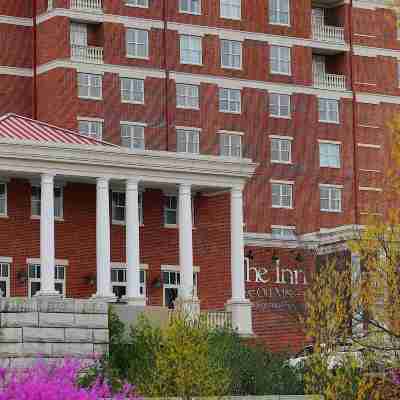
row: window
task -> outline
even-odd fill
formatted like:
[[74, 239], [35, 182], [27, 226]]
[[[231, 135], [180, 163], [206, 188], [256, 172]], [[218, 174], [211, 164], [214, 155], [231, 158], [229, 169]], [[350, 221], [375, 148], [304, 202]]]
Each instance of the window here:
[[241, 92], [239, 89], [235, 89], [219, 88], [219, 109], [221, 112], [234, 113], [241, 113]]
[[0, 298], [2, 297], [6, 297], [10, 296], [10, 264], [8, 263], [2, 263], [4, 262], [0, 263]]
[[149, 4], [148, 3], [149, 0], [125, 0], [125, 4], [129, 6], [140, 7], [144, 8], [148, 8]]
[[[40, 217], [41, 213], [41, 186], [31, 186], [31, 215], [34, 217]], [[62, 219], [63, 217], [63, 188], [55, 186], [54, 189], [54, 214], [55, 218]]]
[[324, 185], [320, 185], [320, 210], [330, 212], [341, 212], [341, 205], [342, 189], [336, 186]]
[[289, 183], [274, 182], [272, 185], [272, 208], [293, 208], [293, 184]]
[[[41, 264], [28, 264], [28, 296], [31, 297], [35, 296], [41, 289]], [[65, 280], [66, 282], [65, 273], [65, 266], [56, 265], [54, 270], [55, 286], [55, 290], [61, 294], [65, 296]]]
[[292, 240], [296, 239], [296, 236], [295, 227], [287, 226], [271, 226], [271, 234], [274, 239], [281, 239]]
[[144, 80], [140, 79], [126, 78], [121, 78], [120, 82], [121, 90], [121, 98], [122, 102], [144, 104]]
[[223, 156], [232, 157], [236, 157], [240, 158], [242, 155], [242, 151], [241, 146], [242, 148], [241, 139], [241, 135], [235, 134], [221, 133], [220, 136], [220, 155]]
[[324, 122], [335, 123], [339, 123], [339, 101], [334, 99], [326, 99], [320, 98], [318, 102], [319, 108], [319, 121]]
[[199, 87], [195, 85], [179, 84], [176, 85], [177, 99], [177, 107], [180, 108], [195, 109], [199, 109]]
[[220, 0], [220, 16], [223, 18], [233, 19], [240, 20], [241, 18], [241, 0]]
[[284, 118], [290, 118], [291, 109], [290, 102], [290, 96], [285, 94], [270, 93], [269, 99], [270, 101], [269, 107], [270, 109], [270, 115], [275, 117]]
[[226, 40], [221, 40], [221, 66], [225, 68], [242, 69], [242, 43], [238, 41]]
[[186, 35], [180, 35], [180, 62], [183, 64], [187, 64], [202, 65], [202, 41], [201, 37]]
[[269, 0], [269, 21], [271, 24], [290, 25], [289, 2], [290, 0]]
[[[174, 303], [178, 296], [180, 287], [180, 272], [171, 270], [162, 270], [163, 295], [163, 305], [171, 309], [175, 308], [174, 307]], [[197, 290], [198, 272], [193, 273], [193, 297], [197, 297]]]
[[126, 36], [126, 49], [128, 57], [139, 58], [148, 58], [148, 31], [144, 30], [134, 29], [127, 29]]
[[199, 154], [199, 131], [197, 130], [181, 129], [177, 129], [177, 152], [188, 153]]
[[121, 145], [130, 149], [138, 149], [142, 150], [145, 148], [144, 135], [144, 125], [126, 124], [121, 124]]
[[199, 15], [201, 14], [201, 0], [179, 0], [179, 11], [182, 13], [196, 14]]
[[335, 143], [319, 142], [319, 149], [320, 167], [340, 168], [340, 144]]
[[80, 98], [97, 99], [102, 99], [102, 76], [93, 74], [85, 73], [78, 73], [78, 95]]
[[[125, 192], [119, 191], [112, 191], [112, 219], [113, 223], [121, 224], [125, 223], [126, 216], [125, 205], [126, 200], [126, 196]], [[138, 196], [138, 206], [139, 220], [139, 224], [143, 225], [143, 193], [139, 191]]]
[[5, 183], [0, 183], [0, 215], [5, 216], [7, 215], [7, 187]]
[[87, 25], [82, 23], [71, 23], [70, 28], [70, 43], [71, 45], [76, 46], [87, 47]]
[[282, 46], [271, 45], [270, 50], [270, 73], [276, 74], [291, 75], [291, 59], [290, 48]]
[[291, 163], [291, 139], [277, 138], [271, 138], [271, 162], [280, 163]]
[[178, 197], [175, 195], [167, 195], [164, 199], [164, 225], [168, 226], [169, 225], [177, 225], [178, 221]]
[[[118, 268], [111, 268], [111, 278], [112, 290], [114, 294], [115, 294], [117, 298], [121, 298], [126, 295], [127, 278], [126, 271], [126, 267], [122, 267]], [[146, 271], [140, 268], [140, 295], [146, 297]]]
[[103, 124], [101, 121], [89, 120], [79, 120], [78, 123], [78, 127], [79, 133], [85, 136], [87, 136], [94, 139], [101, 140], [102, 138], [102, 132]]

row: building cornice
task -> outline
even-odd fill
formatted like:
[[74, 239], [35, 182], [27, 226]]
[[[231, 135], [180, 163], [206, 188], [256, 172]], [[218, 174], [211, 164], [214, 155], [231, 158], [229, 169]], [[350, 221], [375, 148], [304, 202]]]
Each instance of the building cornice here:
[[0, 24], [7, 24], [21, 26], [29, 27], [33, 27], [33, 19], [31, 18], [25, 18], [12, 16], [4, 15], [0, 15]]

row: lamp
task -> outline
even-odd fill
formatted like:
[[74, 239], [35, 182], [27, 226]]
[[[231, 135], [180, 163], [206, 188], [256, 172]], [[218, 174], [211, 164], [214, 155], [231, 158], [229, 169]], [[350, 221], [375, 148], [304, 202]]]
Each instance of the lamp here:
[[161, 277], [156, 277], [152, 282], [151, 286], [158, 289], [162, 287], [162, 284]]
[[275, 249], [272, 254], [271, 260], [273, 260], [271, 261], [275, 263], [280, 260], [279, 259], [279, 258], [275, 252]]

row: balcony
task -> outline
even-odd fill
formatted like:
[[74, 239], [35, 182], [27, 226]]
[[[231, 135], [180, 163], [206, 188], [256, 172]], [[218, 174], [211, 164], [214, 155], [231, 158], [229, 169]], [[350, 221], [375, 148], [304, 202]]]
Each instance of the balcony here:
[[88, 46], [84, 46], [72, 44], [71, 47], [71, 60], [77, 62], [87, 63], [94, 64], [103, 64], [103, 47]]
[[346, 90], [346, 77], [342, 75], [331, 74], [327, 73], [314, 73], [313, 80], [313, 84], [315, 88], [331, 90], [338, 90], [342, 91]]
[[102, 0], [70, 0], [70, 9], [88, 12], [102, 12], [103, 8], [102, 5]]
[[345, 44], [344, 32], [344, 28], [326, 25], [313, 21], [312, 28], [313, 40], [330, 43], [341, 44]]

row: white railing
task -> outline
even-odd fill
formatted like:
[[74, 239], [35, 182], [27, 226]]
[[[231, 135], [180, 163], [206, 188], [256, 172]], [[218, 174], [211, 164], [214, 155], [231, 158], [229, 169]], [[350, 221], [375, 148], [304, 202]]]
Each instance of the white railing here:
[[79, 10], [102, 11], [102, 0], [71, 0], [70, 3], [70, 8], [72, 9]]
[[325, 73], [326, 74], [320, 73], [314, 73], [314, 87], [321, 89], [338, 90], [346, 90], [346, 77], [342, 75], [329, 74]]
[[205, 319], [207, 327], [211, 329], [220, 328], [225, 328], [229, 329], [232, 328], [232, 316], [230, 312], [222, 311], [205, 311], [202, 313], [205, 317]]
[[103, 47], [85, 46], [71, 44], [71, 57], [72, 61], [95, 64], [103, 64]]
[[48, 10], [54, 9], [53, 8], [53, 0], [48, 0]]
[[325, 42], [340, 43], [340, 44], [345, 43], [344, 32], [344, 28], [340, 27], [331, 26], [320, 24], [322, 23], [316, 23], [314, 20], [312, 26], [313, 35], [313, 39], [316, 40]]

